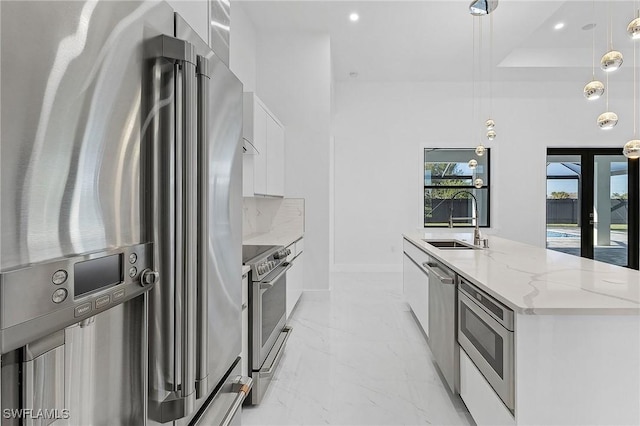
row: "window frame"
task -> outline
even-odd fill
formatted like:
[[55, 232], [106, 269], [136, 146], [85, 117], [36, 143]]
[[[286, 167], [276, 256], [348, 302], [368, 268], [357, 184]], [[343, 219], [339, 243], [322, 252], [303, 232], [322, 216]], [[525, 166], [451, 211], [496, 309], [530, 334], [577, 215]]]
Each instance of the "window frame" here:
[[[486, 157], [486, 165], [487, 169], [486, 173], [487, 181], [483, 184], [482, 188], [477, 188], [473, 185], [426, 185], [424, 177], [425, 167], [424, 168], [426, 151], [443, 150], [470, 151], [470, 159], [475, 156], [475, 148], [463, 147], [441, 147], [437, 148], [422, 146], [421, 151], [422, 158], [421, 163], [422, 195], [421, 196], [421, 221], [423, 229], [441, 229], [448, 228], [448, 225], [429, 225], [425, 222], [426, 206], [426, 198], [425, 193], [427, 189], [455, 189], [460, 191], [465, 190], [475, 190], [479, 189], [486, 190], [486, 225], [480, 225], [479, 228], [491, 228], [491, 149], [487, 147], [484, 154]], [[476, 227], [470, 223], [461, 224], [454, 224], [454, 229], [471, 229]], [[452, 175], [451, 177], [456, 179], [469, 178], [467, 175]], [[471, 175], [471, 180], [473, 183], [473, 175]]]

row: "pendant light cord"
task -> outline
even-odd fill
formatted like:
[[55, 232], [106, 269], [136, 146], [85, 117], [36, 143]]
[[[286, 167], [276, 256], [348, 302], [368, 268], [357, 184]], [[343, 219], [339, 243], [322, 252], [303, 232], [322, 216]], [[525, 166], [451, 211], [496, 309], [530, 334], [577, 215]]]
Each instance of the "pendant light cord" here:
[[609, 79], [609, 73], [607, 73], [606, 76], [606, 93], [605, 91], [606, 99], [606, 111], [609, 112], [609, 94], [610, 90]]
[[493, 118], [493, 22], [494, 24], [493, 18], [494, 14], [490, 14], [490, 32], [489, 37], [490, 35], [489, 62], [489, 118]]
[[[595, 30], [595, 26], [592, 29], [592, 81], [596, 80], [595, 79], [595, 35], [596, 31]], [[592, 3], [592, 21], [595, 25], [595, 15], [596, 17], [595, 10], [595, 0], [593, 0]]]
[[633, 80], [633, 131], [634, 139], [637, 139], [637, 94], [636, 90], [637, 84], [637, 80], [636, 57], [636, 43], [633, 39], [633, 67], [634, 71]]
[[471, 118], [472, 128], [475, 126], [476, 118], [475, 119], [476, 109], [476, 21], [477, 17], [472, 16], [472, 72], [472, 97], [471, 114]]
[[[478, 120], [482, 115], [482, 108], [483, 92], [482, 87], [483, 89], [482, 81], [483, 74], [482, 65], [482, 56], [483, 36], [483, 32], [482, 17], [479, 17], [479, 46], [478, 53], [479, 75], [479, 91], [478, 114]], [[482, 135], [480, 140], [482, 141]]]
[[608, 2], [608, 22], [609, 50], [612, 51], [613, 49], [613, 36], [612, 23], [611, 2]]

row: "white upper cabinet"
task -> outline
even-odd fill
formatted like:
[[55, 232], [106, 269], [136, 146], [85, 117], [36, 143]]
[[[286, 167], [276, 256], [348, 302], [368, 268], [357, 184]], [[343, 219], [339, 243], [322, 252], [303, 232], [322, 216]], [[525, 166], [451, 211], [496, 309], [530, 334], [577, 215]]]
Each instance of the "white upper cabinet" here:
[[243, 196], [263, 195], [283, 197], [285, 184], [284, 175], [285, 133], [284, 128], [277, 118], [272, 114], [254, 93], [244, 93], [244, 113], [243, 138], [256, 148], [245, 153], [243, 164], [244, 168], [243, 175]]
[[268, 170], [267, 177], [267, 195], [284, 196], [285, 175], [284, 177], [285, 169], [284, 157], [285, 155], [285, 137], [284, 128], [275, 120], [269, 116], [267, 118], [267, 129], [266, 133], [267, 137], [267, 166]]

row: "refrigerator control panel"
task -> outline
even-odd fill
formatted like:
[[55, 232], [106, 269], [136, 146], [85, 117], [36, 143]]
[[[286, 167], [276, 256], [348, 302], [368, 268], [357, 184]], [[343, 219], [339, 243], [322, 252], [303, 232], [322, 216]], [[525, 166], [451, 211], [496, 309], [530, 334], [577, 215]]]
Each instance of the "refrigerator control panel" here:
[[41, 329], [60, 329], [101, 312], [139, 295], [151, 289], [159, 277], [153, 266], [153, 256], [152, 243], [130, 246], [50, 261], [0, 273], [0, 293], [1, 307], [0, 316], [1, 346], [4, 351], [8, 340], [13, 341], [18, 334], [22, 340]]

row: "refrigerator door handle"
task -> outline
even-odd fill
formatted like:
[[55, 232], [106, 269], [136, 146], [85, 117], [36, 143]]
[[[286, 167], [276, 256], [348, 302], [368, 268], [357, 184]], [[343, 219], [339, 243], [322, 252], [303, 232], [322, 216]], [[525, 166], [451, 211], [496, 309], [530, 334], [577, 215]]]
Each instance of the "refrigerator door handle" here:
[[197, 104], [196, 85], [196, 62], [194, 46], [190, 45], [191, 54], [178, 65], [176, 85], [177, 89], [176, 98], [177, 105], [176, 148], [182, 155], [177, 155], [176, 164], [180, 170], [176, 172], [176, 189], [180, 196], [176, 203], [177, 219], [176, 234], [177, 254], [176, 259], [181, 267], [177, 267], [176, 288], [180, 293], [178, 298], [183, 303], [177, 307], [182, 311], [176, 317], [180, 344], [176, 346], [176, 374], [180, 379], [180, 396], [186, 399], [185, 415], [189, 414], [195, 406], [196, 393], [195, 388], [195, 353], [197, 279], [198, 252], [197, 247], [197, 178], [198, 174], [197, 167], [196, 112]]
[[198, 169], [199, 173], [198, 190], [199, 206], [198, 231], [198, 254], [199, 262], [198, 267], [197, 290], [196, 367], [196, 389], [197, 399], [207, 395], [208, 391], [208, 289], [209, 284], [208, 275], [208, 238], [209, 234], [208, 223], [209, 213], [208, 209], [209, 203], [209, 166], [208, 162], [209, 156], [209, 145], [207, 141], [208, 133], [209, 95], [209, 61], [198, 54], [197, 59], [197, 105], [198, 109], [197, 134]]
[[[167, 374], [165, 381], [159, 384], [167, 394], [161, 401], [154, 401], [153, 417], [164, 423], [182, 418], [192, 413], [196, 405], [196, 357], [195, 353], [197, 278], [197, 186], [198, 172], [197, 168], [196, 113], [197, 104], [196, 91], [196, 58], [194, 46], [186, 41], [166, 35], [155, 37], [153, 54], [173, 62], [174, 113], [175, 119], [170, 145], [166, 148], [173, 152], [171, 158], [163, 159], [164, 167], [155, 172], [154, 178], [164, 185], [157, 190], [171, 195], [162, 206], [160, 215], [164, 217], [159, 224], [167, 234], [163, 239], [160, 257], [172, 264], [171, 274], [165, 274], [164, 296], [170, 302], [160, 308], [171, 310], [171, 314], [161, 311], [172, 318], [171, 331], [174, 337], [163, 343], [162, 350], [165, 355], [162, 368]], [[162, 174], [169, 172], [175, 179], [168, 179]]]

